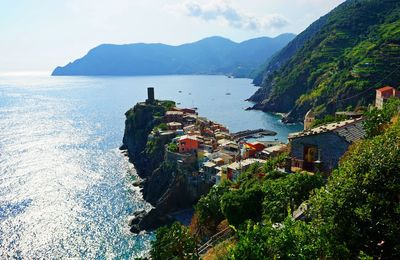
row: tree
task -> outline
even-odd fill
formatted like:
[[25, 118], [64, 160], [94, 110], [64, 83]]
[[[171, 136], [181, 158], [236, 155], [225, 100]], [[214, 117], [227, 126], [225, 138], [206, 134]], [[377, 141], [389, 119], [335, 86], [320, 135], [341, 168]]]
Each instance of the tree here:
[[196, 225], [192, 225], [194, 230], [192, 230], [195, 234], [201, 237], [208, 237], [216, 232], [216, 228], [221, 221], [225, 219], [225, 217], [222, 212], [220, 204], [222, 195], [229, 190], [229, 185], [222, 184], [212, 187], [207, 195], [202, 196], [195, 207], [195, 213], [194, 218], [197, 220]]
[[390, 98], [384, 105], [383, 109], [379, 109], [375, 108], [370, 111], [365, 113], [366, 119], [363, 126], [366, 132], [367, 137], [370, 138], [383, 133], [388, 126], [390, 122], [395, 115], [399, 113], [400, 109], [400, 99], [396, 98]]
[[281, 225], [274, 225], [269, 220], [263, 224], [259, 223], [248, 223], [246, 228], [238, 232], [238, 244], [229, 252], [229, 259], [317, 259], [324, 258], [324, 253], [330, 251], [330, 258], [337, 259], [346, 259], [348, 255], [346, 248], [339, 244], [333, 248], [329, 248], [331, 241], [327, 240], [328, 236], [322, 234], [311, 225], [305, 222], [292, 220], [291, 216], [287, 216]]
[[346, 245], [353, 256], [359, 256], [362, 251], [375, 258], [391, 259], [400, 258], [400, 134], [400, 122], [397, 122], [383, 134], [354, 145], [341, 163], [339, 167], [333, 174], [326, 187], [320, 189], [310, 200], [310, 214], [313, 218], [313, 223], [323, 229], [336, 240], [341, 241]]
[[162, 227], [156, 230], [156, 240], [152, 242], [151, 256], [154, 260], [177, 259], [185, 260], [190, 259], [199, 259], [197, 252], [196, 240], [192, 237], [188, 229], [184, 226], [177, 222], [170, 227]]
[[306, 173], [298, 173], [294, 174], [288, 174], [283, 178], [267, 180], [263, 186], [264, 195], [263, 206], [263, 214], [264, 218], [273, 222], [282, 222], [287, 215], [288, 205], [293, 212], [303, 201], [307, 200], [312, 190], [316, 188], [320, 188], [324, 184], [322, 177], [319, 175], [313, 175]]
[[221, 201], [221, 208], [223, 213], [226, 217], [231, 225], [238, 226], [243, 223], [247, 220], [252, 220], [257, 221], [261, 220], [262, 212], [262, 205], [263, 193], [260, 186], [256, 186], [245, 190], [241, 189], [233, 191], [228, 192], [223, 195]]

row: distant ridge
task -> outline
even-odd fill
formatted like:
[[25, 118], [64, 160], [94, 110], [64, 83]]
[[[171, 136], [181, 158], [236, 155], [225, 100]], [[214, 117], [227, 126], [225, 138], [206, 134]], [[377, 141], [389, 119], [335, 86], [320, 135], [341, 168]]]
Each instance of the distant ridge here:
[[103, 44], [90, 50], [87, 55], [70, 63], [63, 67], [57, 67], [51, 75], [55, 76], [92, 75], [111, 75], [116, 76], [139, 75], [169, 75], [176, 74], [180, 75], [189, 74], [222, 74], [231, 75], [237, 77], [250, 77], [254, 75], [261, 65], [275, 53], [282, 48], [296, 36], [292, 34], [283, 34], [274, 38], [264, 37], [257, 38], [238, 43], [225, 38], [216, 36], [203, 39], [196, 42], [174, 46], [157, 43], [150, 44], [140, 43], [119, 45], [111, 44]]
[[262, 87], [249, 99], [257, 103], [254, 108], [269, 112], [288, 113], [283, 121], [290, 122], [302, 121], [306, 112], [312, 109], [318, 118], [328, 114], [332, 114], [338, 110], [354, 109], [361, 106], [366, 106], [372, 103], [375, 95], [374, 88], [386, 85], [398, 87], [400, 82], [400, 0], [347, 0], [329, 13], [315, 22], [273, 57], [262, 72], [255, 78], [255, 83]]

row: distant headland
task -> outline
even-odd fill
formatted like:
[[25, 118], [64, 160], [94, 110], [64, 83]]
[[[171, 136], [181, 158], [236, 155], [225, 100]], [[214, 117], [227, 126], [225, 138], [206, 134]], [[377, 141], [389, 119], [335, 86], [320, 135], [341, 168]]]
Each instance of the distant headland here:
[[296, 36], [293, 34], [283, 34], [274, 38], [264, 37], [252, 39], [239, 43], [237, 43], [225, 38], [216, 36], [203, 39], [196, 42], [174, 46], [157, 43], [151, 44], [140, 43], [120, 45], [110, 44], [104, 44], [94, 48], [83, 57], [62, 67], [57, 67], [52, 73], [53, 76], [73, 76], [77, 75], [96, 76], [102, 75], [113, 76], [165, 75], [189, 75], [187, 74], [227, 75], [237, 77], [251, 77], [259, 72], [260, 66], [266, 62], [272, 55], [281, 49]]

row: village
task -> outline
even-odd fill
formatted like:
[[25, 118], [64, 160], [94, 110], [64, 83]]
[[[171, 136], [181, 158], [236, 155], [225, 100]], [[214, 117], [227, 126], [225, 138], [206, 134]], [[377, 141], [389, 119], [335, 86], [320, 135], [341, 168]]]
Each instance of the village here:
[[[165, 160], [178, 164], [178, 168], [184, 169], [192, 183], [201, 182], [206, 182], [218, 185], [225, 180], [235, 181], [241, 172], [247, 169], [254, 164], [263, 164], [270, 158], [282, 155], [286, 156], [285, 165], [277, 170], [290, 173], [300, 171], [319, 172], [328, 177], [333, 169], [337, 167], [340, 159], [352, 143], [364, 138], [363, 120], [362, 113], [352, 112], [337, 112], [336, 116], [346, 117], [346, 119], [338, 122], [312, 127], [316, 117], [311, 109], [306, 115], [304, 121], [304, 131], [288, 135], [288, 144], [277, 141], [248, 141], [248, 136], [253, 140], [255, 136], [250, 134], [246, 136], [245, 131], [239, 133], [231, 133], [226, 126], [199, 116], [196, 109], [174, 107], [165, 113], [163, 127], [154, 129], [149, 138], [153, 138], [156, 135], [172, 141], [165, 146]], [[392, 97], [400, 97], [400, 92], [391, 87], [384, 87], [376, 90], [376, 98], [375, 105], [378, 109], [382, 108], [385, 101]], [[256, 131], [247, 130], [248, 133], [263, 132], [273, 136], [273, 132], [261, 129]], [[154, 89], [149, 87], [149, 98], [154, 100]]]

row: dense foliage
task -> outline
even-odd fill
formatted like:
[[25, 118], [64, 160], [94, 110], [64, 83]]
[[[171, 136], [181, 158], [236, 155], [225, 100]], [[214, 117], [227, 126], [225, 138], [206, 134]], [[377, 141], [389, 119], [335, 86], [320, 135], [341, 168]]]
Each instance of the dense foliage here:
[[313, 175], [306, 173], [299, 173], [295, 174], [291, 174], [285, 177], [274, 180], [267, 180], [263, 186], [264, 195], [263, 204], [263, 213], [264, 219], [272, 221], [274, 223], [283, 221], [288, 213], [288, 207], [290, 208], [290, 212], [292, 212], [299, 207], [302, 202], [308, 199], [311, 190], [321, 187], [323, 184], [323, 178], [319, 175]]
[[[302, 120], [304, 115], [310, 108], [314, 108], [315, 114], [320, 115], [346, 109], [347, 106], [367, 105], [372, 102], [375, 94], [374, 89], [385, 85], [397, 85], [400, 80], [400, 2], [396, 0], [348, 0], [326, 16], [322, 25], [306, 42], [291, 55], [290, 59], [285, 59], [283, 65], [272, 72], [270, 71], [261, 88], [255, 96], [255, 100], [260, 102], [258, 107], [267, 111], [290, 112], [286, 120], [292, 121]], [[306, 30], [316, 30], [311, 28]]]
[[[209, 194], [202, 198], [196, 208], [196, 215], [204, 227], [210, 222], [214, 224], [226, 218], [236, 232], [234, 239], [224, 241], [230, 246], [227, 251], [218, 250], [218, 257], [224, 259], [400, 259], [400, 121], [399, 100], [392, 100], [384, 105], [384, 110], [372, 110], [366, 114], [368, 127], [373, 130], [367, 139], [353, 144], [342, 159], [338, 167], [325, 184], [320, 176], [307, 173], [288, 174], [275, 171], [265, 172], [282, 159], [276, 158], [265, 165], [255, 165], [242, 173], [236, 182], [228, 182], [213, 188]], [[291, 213], [301, 205], [306, 205], [304, 213], [307, 218], [295, 220]], [[194, 242], [195, 237], [188, 237]]]
[[178, 152], [179, 150], [179, 148], [177, 144], [172, 142], [173, 143], [169, 143], [167, 147], [167, 149], [171, 152]]
[[198, 259], [196, 241], [189, 232], [188, 228], [178, 223], [174, 223], [171, 227], [162, 227], [157, 230], [156, 235], [156, 240], [152, 242], [151, 257], [155, 260], [176, 259], [185, 260], [194, 259]]
[[228, 191], [229, 187], [226, 182], [222, 184], [217, 186], [212, 187], [208, 194], [200, 199], [195, 207], [195, 216], [197, 221], [195, 229], [196, 235], [207, 238], [211, 235], [216, 233], [217, 226], [225, 217], [221, 209], [220, 203], [222, 195]]
[[328, 181], [327, 185], [315, 191], [308, 201], [310, 222], [295, 221], [289, 216], [278, 226], [267, 220], [259, 223], [248, 223], [247, 228], [239, 230], [237, 246], [230, 251], [229, 258], [234, 259], [268, 259], [283, 258], [306, 259], [373, 259], [398, 259], [400, 255], [400, 202], [399, 198], [400, 190], [400, 122], [396, 122], [382, 134], [354, 145], [342, 161], [339, 167]]
[[364, 128], [368, 137], [372, 137], [383, 133], [388, 126], [390, 122], [395, 115], [400, 112], [400, 99], [394, 98], [390, 98], [384, 105], [384, 109], [380, 110], [380, 109], [375, 108], [370, 111], [366, 112], [366, 119], [364, 123]]

